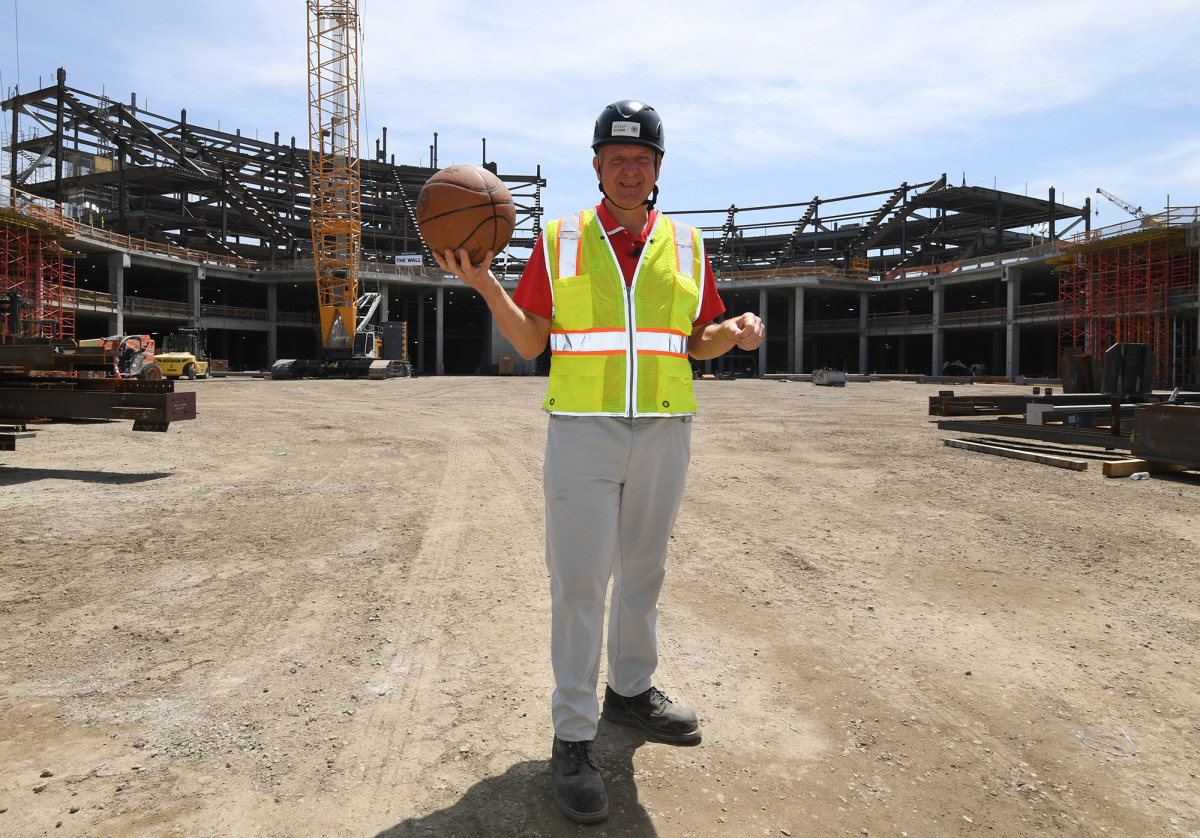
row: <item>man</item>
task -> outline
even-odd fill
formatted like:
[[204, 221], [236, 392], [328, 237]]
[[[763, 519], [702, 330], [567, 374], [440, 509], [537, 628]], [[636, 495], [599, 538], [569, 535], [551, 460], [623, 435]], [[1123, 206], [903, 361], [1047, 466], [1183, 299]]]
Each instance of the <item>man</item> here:
[[487, 267], [493, 255], [472, 266], [465, 250], [435, 255], [440, 267], [455, 274], [484, 297], [501, 331], [525, 359], [538, 357], [550, 341], [553, 355], [544, 409], [550, 414], [544, 468], [546, 515], [546, 560], [551, 579], [552, 610], [551, 649], [554, 674], [552, 774], [556, 804], [573, 821], [592, 824], [608, 816], [608, 798], [592, 751], [600, 709], [597, 692], [606, 587], [613, 585], [608, 628], [604, 717], [637, 728], [650, 740], [678, 744], [697, 744], [701, 736], [696, 714], [672, 701], [651, 683], [657, 664], [657, 603], [664, 575], [667, 546], [681, 500], [690, 454], [691, 419], [696, 410], [689, 357], [714, 358], [735, 347], [755, 350], [765, 337], [762, 321], [751, 312], [716, 323], [724, 312], [699, 231], [666, 218], [653, 210], [665, 147], [662, 122], [654, 108], [629, 99], [608, 106], [594, 124], [593, 164], [604, 200], [594, 208], [549, 223], [511, 300]]

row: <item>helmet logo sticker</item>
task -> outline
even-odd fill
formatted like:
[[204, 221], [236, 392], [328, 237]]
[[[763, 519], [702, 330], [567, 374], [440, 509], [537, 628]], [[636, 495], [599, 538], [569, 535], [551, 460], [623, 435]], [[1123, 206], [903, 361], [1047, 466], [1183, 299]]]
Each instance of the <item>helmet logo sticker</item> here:
[[620, 136], [633, 137], [640, 137], [640, 132], [641, 124], [637, 122], [623, 121], [613, 121], [611, 128], [611, 136], [616, 137]]

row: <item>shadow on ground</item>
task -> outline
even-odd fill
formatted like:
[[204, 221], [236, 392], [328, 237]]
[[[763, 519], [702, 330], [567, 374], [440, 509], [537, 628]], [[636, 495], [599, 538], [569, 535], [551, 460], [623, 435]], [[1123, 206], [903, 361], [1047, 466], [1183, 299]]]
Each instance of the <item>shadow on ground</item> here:
[[0, 485], [17, 485], [44, 480], [67, 480], [88, 483], [117, 485], [122, 484], [133, 484], [166, 478], [172, 476], [172, 472], [126, 473], [86, 470], [25, 468], [15, 467], [11, 468], [0, 466]]
[[602, 723], [596, 746], [610, 802], [610, 815], [603, 823], [587, 826], [576, 824], [564, 817], [554, 803], [548, 759], [516, 763], [501, 775], [484, 778], [474, 785], [453, 805], [421, 817], [410, 818], [377, 834], [376, 838], [411, 838], [415, 836], [455, 836], [459, 838], [491, 838], [495, 836], [566, 836], [607, 833], [635, 836], [657, 836], [646, 809], [640, 804], [634, 778], [633, 756], [637, 748], [646, 742], [641, 736], [625, 729], [617, 730]]

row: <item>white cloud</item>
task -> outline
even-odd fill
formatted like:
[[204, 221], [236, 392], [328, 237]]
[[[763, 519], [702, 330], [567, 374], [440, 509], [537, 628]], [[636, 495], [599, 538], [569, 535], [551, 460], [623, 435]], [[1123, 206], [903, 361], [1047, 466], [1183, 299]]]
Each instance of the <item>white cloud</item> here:
[[[441, 162], [479, 162], [482, 137], [503, 169], [530, 174], [539, 163], [551, 184], [543, 196], [550, 213], [596, 197], [587, 152], [593, 118], [609, 100], [636, 96], [658, 107], [666, 122], [668, 150], [663, 186], [672, 207], [791, 202], [888, 188], [900, 182], [966, 172], [978, 183], [1025, 184], [1041, 195], [1050, 183], [1081, 200], [1101, 182], [1121, 185], [1136, 204], [1143, 183], [1152, 204], [1169, 192], [1200, 202], [1200, 179], [1190, 145], [1200, 133], [1193, 104], [1200, 96], [1200, 22], [1189, 0], [1160, 0], [1131, 9], [1113, 0], [1058, 0], [990, 6], [946, 0], [904, 4], [866, 0], [803, 2], [779, 0], [668, 0], [634, 9], [587, 1], [567, 5], [535, 0], [515, 8], [474, 0], [437, 2], [359, 0], [363, 21], [363, 151], [370, 153], [383, 125], [397, 163], [426, 162], [436, 130]], [[110, 0], [100, 16], [94, 3], [20, 1], [22, 75], [66, 66], [76, 87], [126, 100], [131, 90], [165, 116], [186, 107], [192, 120], [250, 133], [307, 136], [305, 9], [298, 0], [213, 1], [201, 5]], [[16, 81], [9, 43], [0, 43], [0, 68], [6, 85]]]

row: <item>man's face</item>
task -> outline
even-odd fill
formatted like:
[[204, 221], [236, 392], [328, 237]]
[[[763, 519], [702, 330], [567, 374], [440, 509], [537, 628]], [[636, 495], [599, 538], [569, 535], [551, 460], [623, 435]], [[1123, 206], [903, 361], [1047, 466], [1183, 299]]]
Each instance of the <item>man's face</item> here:
[[595, 170], [607, 196], [621, 207], [630, 208], [641, 205], [652, 193], [658, 175], [657, 154], [653, 149], [639, 145], [608, 144], [599, 148], [593, 162]]

